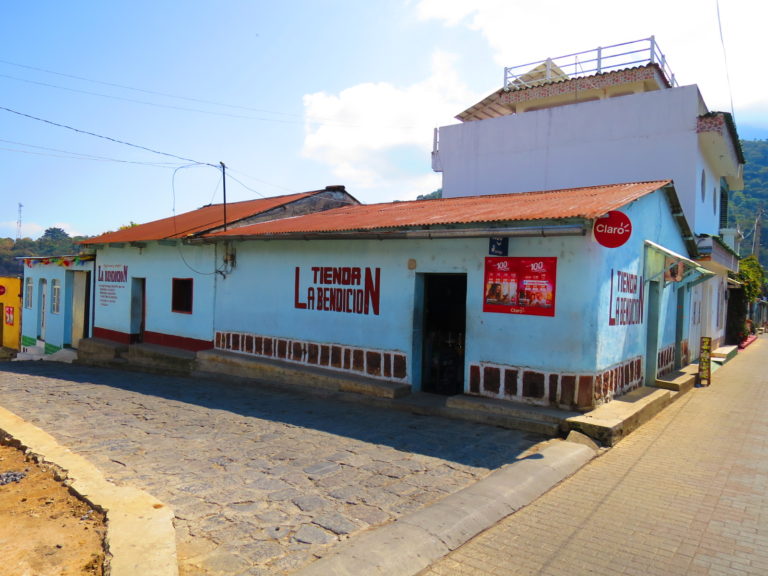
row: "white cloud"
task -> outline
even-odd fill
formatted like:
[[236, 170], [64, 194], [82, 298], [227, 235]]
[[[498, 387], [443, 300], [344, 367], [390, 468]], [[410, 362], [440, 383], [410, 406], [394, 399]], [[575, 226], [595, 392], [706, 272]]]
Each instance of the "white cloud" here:
[[[304, 156], [328, 165], [335, 176], [351, 187], [378, 191], [390, 197], [394, 188], [411, 187], [424, 180], [414, 176], [411, 167], [400, 155], [423, 156], [422, 165], [416, 168], [424, 174], [430, 171], [430, 155], [434, 127], [451, 123], [455, 115], [480, 97], [463, 84], [455, 68], [455, 56], [443, 52], [434, 52], [432, 59], [432, 72], [424, 81], [405, 87], [399, 87], [387, 82], [365, 83], [350, 87], [335, 95], [322, 92], [304, 95], [305, 125]], [[398, 155], [398, 161], [392, 161], [391, 155]], [[418, 193], [427, 193], [432, 190], [422, 190]]]
[[[761, 53], [760, 41], [768, 14], [768, 3], [763, 0], [742, 0], [738, 2], [717, 2], [713, 0], [647, 0], [642, 4], [604, 0], [586, 0], [579, 2], [544, 0], [534, 3], [517, 0], [479, 0], [469, 3], [458, 0], [422, 0], [415, 6], [419, 18], [438, 21], [449, 27], [462, 26], [482, 34], [492, 51], [492, 58], [500, 67], [513, 66], [654, 36], [669, 60], [672, 70], [681, 84], [698, 84], [709, 109], [730, 111], [732, 99], [738, 119], [739, 108], [752, 113], [768, 108], [768, 100], [760, 73], [756, 71], [755, 56]], [[727, 72], [724, 51], [727, 55]]]

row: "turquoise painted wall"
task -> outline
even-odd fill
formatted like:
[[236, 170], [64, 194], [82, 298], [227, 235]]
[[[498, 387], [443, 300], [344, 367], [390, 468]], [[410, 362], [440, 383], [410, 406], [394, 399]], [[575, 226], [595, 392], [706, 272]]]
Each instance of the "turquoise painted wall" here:
[[[484, 312], [484, 262], [488, 252], [488, 239], [382, 240], [247, 241], [237, 244], [237, 267], [224, 279], [218, 280], [214, 329], [361, 347], [401, 351], [409, 355], [409, 367], [419, 364], [411, 355], [414, 349], [414, 309], [417, 304], [417, 275], [432, 273], [467, 273], [467, 316], [465, 364], [484, 362], [528, 367], [545, 372], [597, 372], [628, 359], [646, 354], [646, 309], [642, 324], [609, 325], [611, 272], [621, 271], [645, 277], [640, 287], [647, 307], [646, 250], [644, 240], [648, 239], [685, 256], [686, 250], [663, 193], [651, 194], [622, 209], [632, 220], [634, 233], [623, 247], [611, 249], [600, 246], [589, 232], [585, 237], [539, 238], [509, 238], [509, 257], [557, 257], [556, 313], [554, 318]], [[299, 267], [299, 301], [305, 300], [306, 287], [312, 284], [312, 267], [378, 267], [381, 271], [380, 316], [295, 308], [295, 270]], [[677, 284], [669, 284], [662, 289], [660, 317], [660, 347], [674, 343]], [[409, 269], [409, 260], [415, 261], [415, 268]]]
[[[488, 239], [420, 240], [378, 240], [248, 241], [237, 246], [237, 268], [218, 284], [216, 304], [216, 329], [371, 348], [403, 351], [410, 356], [414, 346], [413, 340], [416, 275], [431, 273], [467, 273], [467, 306], [466, 362], [490, 362], [567, 370], [588, 370], [594, 367], [595, 352], [596, 306], [594, 296], [597, 292], [599, 275], [585, 237], [566, 238], [510, 239], [509, 256], [532, 257], [558, 257], [556, 317], [540, 317], [483, 312], [485, 258], [488, 254]], [[295, 308], [295, 269], [300, 268], [300, 301], [304, 299], [313, 266], [379, 267], [381, 271], [380, 315], [355, 314]], [[415, 269], [409, 269], [409, 260], [415, 261]]]
[[[131, 334], [131, 288], [133, 279], [144, 278], [146, 287], [146, 323], [145, 330], [159, 333], [203, 340], [212, 340], [215, 263], [216, 247], [208, 245], [186, 246], [170, 246], [151, 242], [142, 248], [127, 246], [120, 248], [107, 246], [98, 249], [97, 255], [94, 326], [127, 334]], [[193, 278], [193, 310], [191, 314], [172, 312], [171, 305], [173, 278]]]
[[[71, 345], [72, 321], [72, 307], [73, 273], [91, 271], [93, 267], [93, 262], [87, 262], [76, 264], [72, 264], [66, 267], [53, 263], [46, 264], [33, 260], [32, 266], [24, 265], [24, 278], [22, 282], [22, 294], [24, 294], [27, 278], [31, 278], [33, 282], [32, 307], [28, 308], [22, 302], [22, 337], [27, 341], [31, 339], [35, 340], [39, 337], [41, 302], [41, 281], [45, 280], [46, 289], [45, 320], [45, 340], [50, 351], [51, 347], [60, 348]], [[59, 282], [60, 292], [59, 311], [54, 313], [52, 296], [54, 280]]]
[[[655, 270], [664, 264], [664, 256], [656, 256], [645, 248], [645, 240], [649, 240], [681, 255], [689, 257], [677, 225], [671, 215], [671, 210], [664, 194], [656, 193], [644, 197], [620, 210], [630, 218], [633, 226], [633, 232], [628, 242], [620, 248], [606, 248], [593, 241], [590, 249], [598, 252], [604, 263], [599, 294], [597, 365], [599, 369], [604, 369], [624, 359], [645, 354], [648, 312], [648, 268]], [[614, 297], [616, 293], [616, 272], [620, 271], [643, 277], [644, 314], [642, 323], [622, 326], [609, 324], [611, 305], [611, 271], [614, 271]], [[686, 288], [677, 282], [664, 284], [663, 277], [656, 277], [662, 284], [659, 325], [659, 348], [674, 344], [676, 318], [677, 290]], [[688, 326], [685, 322], [683, 338], [687, 338]]]

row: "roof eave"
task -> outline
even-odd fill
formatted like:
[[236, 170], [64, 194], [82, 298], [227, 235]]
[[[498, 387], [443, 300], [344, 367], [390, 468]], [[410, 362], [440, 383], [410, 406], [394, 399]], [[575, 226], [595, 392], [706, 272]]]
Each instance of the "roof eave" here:
[[441, 239], [464, 238], [585, 236], [588, 230], [591, 219], [571, 219], [536, 223], [530, 221], [513, 224], [459, 227], [429, 226], [390, 228], [325, 231], [313, 230], [278, 233], [236, 235], [232, 234], [208, 236], [196, 239], [192, 242], [210, 242], [240, 240], [280, 240], [341, 239]]

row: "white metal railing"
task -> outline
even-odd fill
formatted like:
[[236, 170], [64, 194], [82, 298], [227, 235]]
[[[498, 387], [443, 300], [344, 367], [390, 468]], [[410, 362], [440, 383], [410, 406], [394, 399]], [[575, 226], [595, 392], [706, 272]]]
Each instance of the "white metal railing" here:
[[504, 90], [512, 90], [534, 86], [549, 82], [585, 76], [652, 63], [658, 64], [663, 73], [672, 86], [678, 86], [675, 77], [672, 73], [665, 56], [661, 51], [653, 36], [643, 39], [566, 55], [512, 67], [504, 67]]

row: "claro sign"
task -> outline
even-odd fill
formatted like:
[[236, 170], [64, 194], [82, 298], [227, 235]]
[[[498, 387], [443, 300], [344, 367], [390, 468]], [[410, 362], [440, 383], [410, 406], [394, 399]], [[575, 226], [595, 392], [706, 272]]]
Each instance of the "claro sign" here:
[[632, 224], [628, 217], [623, 213], [619, 211], [610, 211], [605, 216], [601, 217], [596, 220], [593, 228], [595, 240], [603, 246], [610, 248], [616, 248], [621, 246], [627, 242], [632, 232]]

